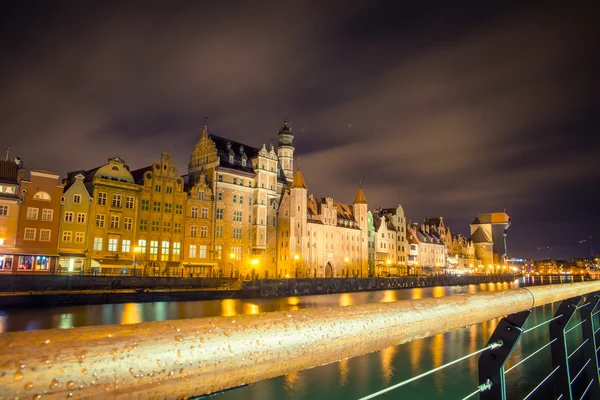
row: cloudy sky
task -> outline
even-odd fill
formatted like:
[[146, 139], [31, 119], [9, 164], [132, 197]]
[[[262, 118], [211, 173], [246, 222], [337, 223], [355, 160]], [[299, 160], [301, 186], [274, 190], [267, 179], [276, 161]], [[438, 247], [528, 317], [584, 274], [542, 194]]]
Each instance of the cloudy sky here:
[[507, 210], [513, 221], [508, 240], [511, 256], [568, 257], [590, 255], [585, 238], [595, 236], [595, 252], [600, 251], [600, 160], [598, 75], [600, 69], [599, 24], [591, 2], [571, 2], [566, 6], [548, 2], [419, 2], [369, 1], [133, 1], [107, 2], [6, 0], [0, 6], [0, 146], [23, 159], [27, 167], [60, 171], [92, 168], [118, 154], [135, 169], [150, 164], [164, 152], [171, 152], [183, 173], [206, 116], [211, 132], [256, 146], [274, 141], [287, 104], [301, 166], [310, 192], [350, 203], [361, 180], [371, 207], [403, 205], [408, 218], [419, 221], [427, 217], [443, 215], [454, 232], [468, 233], [468, 225], [478, 212]]

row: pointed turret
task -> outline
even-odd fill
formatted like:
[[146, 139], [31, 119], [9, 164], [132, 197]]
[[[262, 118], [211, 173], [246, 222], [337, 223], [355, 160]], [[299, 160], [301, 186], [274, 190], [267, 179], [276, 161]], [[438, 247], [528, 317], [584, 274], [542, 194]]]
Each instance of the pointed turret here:
[[304, 181], [303, 175], [300, 170], [297, 170], [290, 188], [293, 189], [301, 188], [302, 189], [307, 189], [307, 187]]
[[208, 136], [208, 129], [207, 125], [208, 121], [208, 117], [205, 117], [205, 123], [201, 132], [201, 137], [204, 136]]
[[283, 125], [280, 129], [277, 136], [277, 150], [279, 161], [281, 164], [282, 169], [288, 181], [292, 179], [294, 167], [294, 151], [295, 149], [293, 143], [294, 136], [291, 127], [289, 126], [286, 112]]
[[362, 188], [359, 188], [356, 194], [353, 204], [368, 204]]

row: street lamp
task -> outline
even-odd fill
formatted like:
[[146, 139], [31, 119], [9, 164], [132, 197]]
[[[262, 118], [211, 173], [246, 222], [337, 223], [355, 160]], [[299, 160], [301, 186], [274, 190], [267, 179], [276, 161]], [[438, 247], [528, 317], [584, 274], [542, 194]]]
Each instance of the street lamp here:
[[298, 277], [298, 272], [297, 261], [299, 260], [299, 256], [300, 255], [296, 254], [294, 256], [295, 273], [296, 280]]
[[389, 278], [389, 273], [391, 264], [391, 260], [389, 259], [387, 259], [386, 262], [387, 266], [387, 270], [388, 276]]
[[344, 267], [346, 270], [346, 278], [348, 278], [348, 267], [347, 265], [349, 261], [349, 259], [350, 258], [346, 257], [344, 259]]
[[253, 271], [253, 278], [258, 274], [255, 274], [255, 269], [258, 264], [259, 264], [259, 260], [255, 258], [251, 260], [251, 264], [254, 266]]
[[133, 260], [133, 275], [135, 278], [136, 274], [136, 254], [140, 252], [142, 250], [138, 247], [134, 247]]

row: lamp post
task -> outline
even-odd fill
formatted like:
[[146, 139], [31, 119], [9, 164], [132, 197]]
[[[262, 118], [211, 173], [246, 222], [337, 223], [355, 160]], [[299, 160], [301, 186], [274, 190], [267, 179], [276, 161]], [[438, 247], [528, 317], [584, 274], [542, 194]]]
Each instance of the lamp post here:
[[295, 273], [295, 277], [297, 280], [298, 276], [298, 268], [297, 263], [299, 259], [299, 255], [297, 254], [295, 254], [294, 257]]
[[387, 268], [387, 272], [389, 278], [389, 273], [391, 264], [391, 260], [389, 259], [387, 259], [386, 262]]
[[136, 254], [140, 252], [142, 250], [138, 247], [134, 247], [133, 258], [133, 275], [135, 278], [136, 274]]
[[255, 258], [251, 260], [251, 263], [253, 267], [253, 277], [254, 279], [257, 274], [255, 274], [255, 269], [258, 264], [259, 264], [259, 260]]
[[234, 253], [230, 253], [230, 291], [232, 287], [233, 273], [233, 261], [235, 257], [235, 255]]
[[344, 267], [346, 271], [346, 278], [348, 278], [348, 265], [349, 259], [350, 258], [346, 257], [344, 259]]

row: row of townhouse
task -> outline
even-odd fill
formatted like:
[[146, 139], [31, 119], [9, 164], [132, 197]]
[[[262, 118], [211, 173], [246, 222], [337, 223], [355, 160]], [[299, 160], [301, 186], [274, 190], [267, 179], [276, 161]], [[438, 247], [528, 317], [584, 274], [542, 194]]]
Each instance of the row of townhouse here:
[[[168, 153], [161, 154], [160, 159], [148, 166], [133, 170], [119, 157], [110, 158], [107, 163], [92, 169], [72, 171], [63, 179], [56, 173], [32, 169], [27, 180], [21, 160], [0, 162], [0, 273], [57, 273], [103, 275], [186, 276], [206, 276], [280, 278], [357, 277], [417, 274], [428, 268], [473, 266], [480, 259], [498, 259], [505, 250], [506, 213], [480, 214], [471, 226], [472, 237], [453, 236], [440, 218], [428, 219], [420, 226], [406, 219], [402, 207], [370, 210], [364, 192], [359, 187], [352, 203], [339, 202], [330, 197], [319, 198], [310, 193], [299, 169], [294, 170], [294, 135], [286, 119], [277, 136], [277, 145], [255, 147], [209, 133], [207, 126], [203, 128], [198, 141], [192, 150], [186, 174], [180, 173]], [[503, 232], [503, 243], [497, 237]]]

